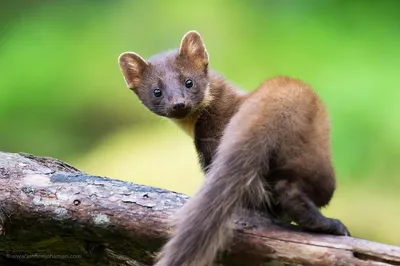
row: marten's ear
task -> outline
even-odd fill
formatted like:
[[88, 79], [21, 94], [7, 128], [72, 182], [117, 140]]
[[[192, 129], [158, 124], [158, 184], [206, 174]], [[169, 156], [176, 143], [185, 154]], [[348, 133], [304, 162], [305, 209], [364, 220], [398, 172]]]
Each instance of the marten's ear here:
[[202, 39], [199, 33], [195, 31], [189, 31], [183, 36], [179, 50], [179, 56], [185, 57], [186, 58], [190, 60], [198, 66], [207, 67], [208, 65], [209, 59], [207, 51]]
[[125, 52], [120, 55], [118, 59], [119, 65], [124, 77], [126, 83], [128, 87], [129, 88], [133, 90], [137, 88], [140, 83], [144, 71], [149, 65], [141, 56], [135, 53], [131, 52]]

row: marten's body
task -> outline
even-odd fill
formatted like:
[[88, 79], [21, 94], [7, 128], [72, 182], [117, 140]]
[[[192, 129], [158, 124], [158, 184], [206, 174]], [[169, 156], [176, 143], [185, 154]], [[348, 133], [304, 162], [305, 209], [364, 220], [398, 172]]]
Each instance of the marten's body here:
[[199, 33], [191, 31], [184, 36], [179, 50], [162, 54], [146, 61], [135, 53], [124, 53], [119, 60], [127, 84], [137, 95], [144, 105], [158, 115], [168, 117], [180, 126], [193, 137], [201, 165], [206, 177], [204, 183], [197, 193], [185, 204], [179, 214], [175, 233], [161, 251], [157, 266], [208, 266], [213, 264], [218, 252], [225, 248], [232, 232], [229, 226], [233, 215], [243, 208], [256, 208], [266, 211], [276, 217], [295, 222], [306, 230], [337, 235], [349, 235], [348, 229], [338, 220], [324, 217], [318, 209], [327, 205], [331, 199], [335, 189], [335, 175], [331, 160], [329, 119], [323, 104], [319, 98], [309, 86], [298, 80], [287, 77], [275, 77], [264, 82], [252, 93], [243, 93], [227, 82], [220, 76], [208, 69], [208, 55]]

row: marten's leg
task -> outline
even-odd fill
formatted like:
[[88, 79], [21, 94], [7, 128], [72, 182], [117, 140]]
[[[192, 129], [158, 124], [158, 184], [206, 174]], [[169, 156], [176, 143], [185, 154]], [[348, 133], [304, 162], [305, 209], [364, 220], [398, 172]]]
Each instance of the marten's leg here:
[[308, 231], [338, 235], [344, 235], [351, 236], [345, 225], [339, 220], [325, 217], [320, 211], [318, 207], [315, 204], [302, 189], [305, 184], [291, 180], [284, 179], [277, 182], [275, 186], [275, 192], [276, 198], [284, 214], [289, 217], [298, 225]]

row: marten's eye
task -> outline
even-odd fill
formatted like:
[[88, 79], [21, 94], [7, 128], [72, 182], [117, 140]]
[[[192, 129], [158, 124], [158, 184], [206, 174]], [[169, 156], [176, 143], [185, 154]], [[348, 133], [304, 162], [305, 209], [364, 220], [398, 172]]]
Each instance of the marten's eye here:
[[185, 82], [185, 86], [186, 88], [190, 88], [193, 87], [194, 84], [192, 80], [191, 79], [187, 79]]
[[157, 97], [161, 97], [162, 95], [162, 94], [161, 90], [158, 89], [154, 89], [153, 92], [154, 96]]

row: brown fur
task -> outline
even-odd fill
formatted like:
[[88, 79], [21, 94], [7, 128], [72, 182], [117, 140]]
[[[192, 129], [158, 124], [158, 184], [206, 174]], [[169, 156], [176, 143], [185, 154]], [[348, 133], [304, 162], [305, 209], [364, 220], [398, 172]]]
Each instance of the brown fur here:
[[[208, 70], [208, 56], [200, 35], [195, 32], [189, 32], [184, 37], [178, 52], [163, 54], [156, 61], [148, 60], [148, 67], [143, 62], [135, 65], [144, 66], [144, 71], [135, 77], [125, 77], [126, 80], [139, 79], [139, 84], [132, 88], [145, 106], [157, 114], [171, 118], [193, 135], [200, 162], [206, 178], [204, 183], [193, 197], [187, 202], [179, 213], [174, 234], [162, 249], [156, 266], [212, 266], [219, 252], [226, 248], [233, 232], [230, 226], [232, 216], [244, 208], [255, 208], [283, 219], [296, 222], [300, 227], [310, 231], [340, 235], [350, 235], [345, 226], [338, 220], [323, 216], [318, 209], [328, 204], [335, 190], [335, 175], [330, 152], [330, 127], [326, 111], [322, 102], [312, 89], [302, 81], [286, 77], [276, 77], [263, 82], [255, 91], [246, 94], [239, 91], [217, 74]], [[190, 103], [190, 109], [186, 117], [178, 119], [168, 114], [170, 102], [151, 99], [149, 92], [155, 84], [162, 84], [157, 80], [162, 78], [166, 94], [177, 94]], [[197, 85], [197, 91], [188, 89], [177, 83], [181, 75], [189, 75]], [[126, 57], [125, 59], [120, 65], [124, 74]], [[127, 57], [138, 61], [136, 56], [132, 57]]]

